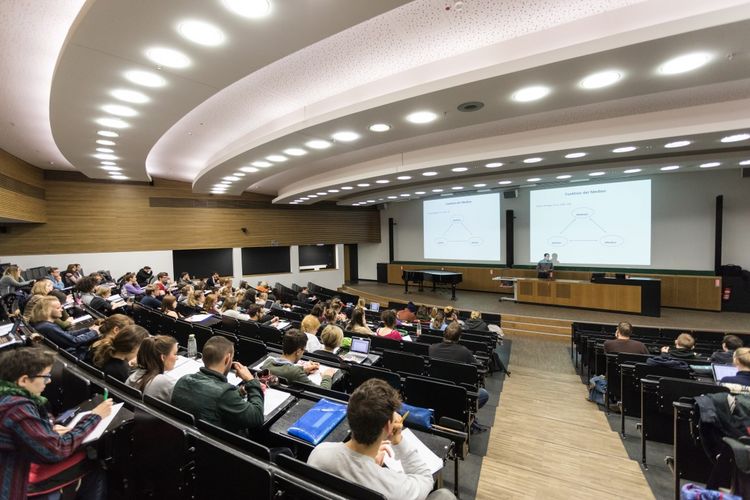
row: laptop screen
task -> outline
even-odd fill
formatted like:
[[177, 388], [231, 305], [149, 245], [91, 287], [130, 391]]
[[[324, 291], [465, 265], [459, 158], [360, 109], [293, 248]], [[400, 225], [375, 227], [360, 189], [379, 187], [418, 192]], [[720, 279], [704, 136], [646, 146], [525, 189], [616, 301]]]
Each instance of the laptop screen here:
[[738, 368], [732, 365], [726, 365], [712, 364], [714, 379], [716, 382], [720, 382], [722, 378], [736, 375]]
[[353, 337], [352, 340], [350, 351], [362, 354], [368, 354], [370, 346], [370, 340], [368, 339]]
[[378, 312], [380, 308], [380, 304], [378, 303], [371, 303], [370, 306], [370, 310], [376, 312]]

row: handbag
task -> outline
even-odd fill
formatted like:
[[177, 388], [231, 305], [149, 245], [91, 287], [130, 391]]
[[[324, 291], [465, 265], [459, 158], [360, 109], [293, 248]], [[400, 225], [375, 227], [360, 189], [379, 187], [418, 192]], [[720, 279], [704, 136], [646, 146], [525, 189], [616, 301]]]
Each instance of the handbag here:
[[402, 416], [408, 411], [409, 413], [406, 418], [406, 422], [412, 425], [425, 429], [430, 429], [434, 421], [434, 410], [429, 408], [425, 408], [402, 403], [401, 407], [398, 412]]

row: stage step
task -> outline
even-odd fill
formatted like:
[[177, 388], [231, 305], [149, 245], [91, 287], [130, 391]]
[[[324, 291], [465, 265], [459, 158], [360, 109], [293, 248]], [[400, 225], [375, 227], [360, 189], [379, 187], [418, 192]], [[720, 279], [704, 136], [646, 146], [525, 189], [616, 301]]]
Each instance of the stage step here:
[[565, 339], [569, 339], [571, 334], [571, 325], [572, 321], [548, 318], [503, 314], [501, 318], [501, 325], [505, 334], [536, 335], [550, 336]]

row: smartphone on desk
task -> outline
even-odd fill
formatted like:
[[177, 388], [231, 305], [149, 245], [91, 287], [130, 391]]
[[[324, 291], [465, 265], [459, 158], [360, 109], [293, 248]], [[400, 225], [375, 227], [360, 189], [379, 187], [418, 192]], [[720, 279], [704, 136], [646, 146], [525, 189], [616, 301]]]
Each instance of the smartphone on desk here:
[[55, 424], [60, 425], [66, 426], [75, 416], [80, 409], [77, 407], [68, 410], [58, 415], [54, 422]]

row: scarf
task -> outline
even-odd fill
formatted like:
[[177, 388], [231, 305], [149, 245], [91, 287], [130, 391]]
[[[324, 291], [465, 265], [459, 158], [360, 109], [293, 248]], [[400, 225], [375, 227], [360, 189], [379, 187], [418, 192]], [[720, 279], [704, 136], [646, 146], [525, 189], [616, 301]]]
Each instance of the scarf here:
[[27, 390], [14, 383], [3, 380], [0, 380], [0, 397], [9, 396], [18, 396], [27, 398], [31, 400], [42, 410], [47, 403], [47, 397], [33, 395]]

